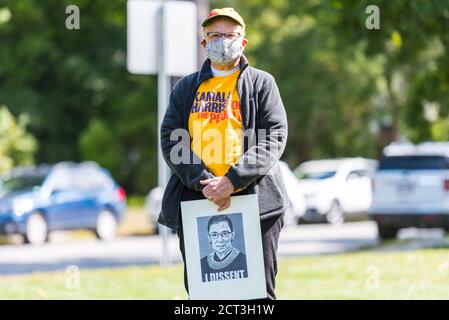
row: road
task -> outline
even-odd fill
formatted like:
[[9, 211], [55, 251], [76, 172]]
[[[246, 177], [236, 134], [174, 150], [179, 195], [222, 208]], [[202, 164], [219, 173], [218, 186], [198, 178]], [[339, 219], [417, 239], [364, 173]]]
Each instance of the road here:
[[[123, 266], [156, 264], [160, 262], [162, 250], [162, 242], [158, 235], [120, 238], [110, 242], [101, 242], [94, 239], [67, 239], [55, 233], [51, 237], [51, 242], [39, 247], [35, 247], [28, 245], [0, 245], [0, 275], [25, 274], [33, 272], [63, 270], [70, 266], [75, 265], [82, 268], [119, 267]], [[305, 225], [288, 227], [284, 228], [281, 234], [279, 248], [279, 256], [295, 256], [314, 255], [346, 252], [363, 248], [376, 246], [378, 244], [376, 226], [371, 222], [355, 222], [345, 224], [341, 226], [321, 225]], [[169, 243], [170, 259], [173, 263], [182, 261], [178, 248], [178, 238], [171, 234]]]
[[[81, 268], [120, 267], [125, 266], [158, 264], [161, 258], [162, 250], [162, 240], [156, 235], [120, 238], [110, 242], [101, 242], [92, 238], [74, 239], [64, 237], [64, 233], [55, 233], [51, 235], [51, 242], [39, 247], [35, 247], [28, 245], [0, 245], [0, 275], [25, 274], [35, 272], [64, 270], [69, 266], [75, 265]], [[299, 256], [341, 253], [368, 248], [379, 251], [406, 250], [414, 250], [427, 247], [449, 247], [449, 239], [444, 237], [444, 233], [440, 230], [401, 230], [398, 241], [381, 246], [378, 239], [376, 225], [370, 221], [346, 223], [340, 226], [324, 225], [326, 224], [293, 226], [285, 227], [281, 233], [278, 255], [282, 257], [289, 256]], [[178, 240], [175, 235], [171, 235], [168, 247], [170, 252], [170, 260], [175, 263], [181, 261], [181, 256], [178, 249]]]

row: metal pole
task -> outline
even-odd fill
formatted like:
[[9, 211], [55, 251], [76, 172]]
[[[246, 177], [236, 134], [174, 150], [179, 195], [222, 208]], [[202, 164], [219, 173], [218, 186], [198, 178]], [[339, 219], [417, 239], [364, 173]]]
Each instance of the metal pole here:
[[[165, 49], [165, 36], [166, 38], [164, 27], [164, 0], [163, 1], [158, 13], [157, 30], [158, 37], [157, 42], [158, 72], [158, 185], [165, 188], [170, 175], [170, 171], [162, 156], [160, 142], [160, 128], [167, 105], [168, 107], [170, 92], [172, 87], [171, 78], [166, 72]], [[162, 251], [160, 265], [167, 265], [171, 263], [169, 243], [170, 232], [168, 228], [159, 224], [160, 235], [162, 240]], [[207, 15], [209, 8], [209, 0], [194, 0], [197, 4], [197, 16], [199, 29], [201, 29], [201, 22], [200, 18]], [[198, 65], [201, 65], [204, 60], [204, 53], [199, 49], [198, 61]]]
[[[210, 9], [209, 0], [192, 0], [196, 3], [197, 7], [197, 15], [198, 42], [199, 44], [202, 39], [202, 28], [201, 24], [209, 12]], [[202, 65], [205, 59], [205, 54], [204, 50], [198, 50], [198, 66]]]
[[[164, 5], [163, 1], [159, 11], [157, 24], [158, 28], [158, 43], [157, 48], [158, 52], [157, 57], [158, 55], [158, 184], [164, 189], [168, 181], [169, 169], [162, 156], [160, 141], [160, 128], [166, 108], [169, 102], [170, 88], [170, 76], [166, 73], [165, 58], [165, 45], [164, 41], [165, 37], [164, 23]], [[162, 239], [162, 251], [160, 265], [166, 265], [170, 264], [169, 232], [168, 228], [159, 224], [159, 228]]]

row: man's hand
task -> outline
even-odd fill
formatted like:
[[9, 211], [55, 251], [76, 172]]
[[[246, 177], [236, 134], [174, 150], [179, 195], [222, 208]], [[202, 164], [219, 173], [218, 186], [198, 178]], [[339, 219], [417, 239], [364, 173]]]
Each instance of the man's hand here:
[[220, 207], [216, 210], [221, 211], [229, 207], [230, 206], [231, 198], [232, 197], [229, 197], [225, 199], [221, 202], [217, 203], [216, 204]]
[[202, 191], [205, 197], [210, 200], [214, 202], [215, 204], [219, 206], [219, 211], [226, 209], [230, 204], [230, 196], [234, 190], [234, 187], [231, 181], [226, 177], [216, 177], [200, 181], [201, 184], [205, 186]]

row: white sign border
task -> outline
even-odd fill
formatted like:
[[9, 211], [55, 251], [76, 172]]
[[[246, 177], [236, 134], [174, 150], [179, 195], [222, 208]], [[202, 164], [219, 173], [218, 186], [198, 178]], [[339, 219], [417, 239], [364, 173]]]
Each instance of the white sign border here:
[[[231, 197], [231, 204], [229, 208], [219, 212], [217, 210], [218, 207], [209, 200], [197, 200], [181, 202], [185, 252], [189, 292], [189, 296], [191, 300], [232, 300], [255, 299], [262, 299], [267, 297], [264, 266], [260, 222], [257, 193], [251, 195], [235, 196]], [[248, 278], [227, 280], [226, 281], [202, 282], [197, 218], [217, 214], [224, 214], [241, 213], [242, 214], [247, 264]]]

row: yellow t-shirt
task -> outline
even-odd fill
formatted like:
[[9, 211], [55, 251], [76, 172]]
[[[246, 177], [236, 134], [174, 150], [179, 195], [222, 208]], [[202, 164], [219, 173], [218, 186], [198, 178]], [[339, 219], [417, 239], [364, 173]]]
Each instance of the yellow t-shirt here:
[[215, 76], [201, 83], [197, 91], [191, 110], [189, 118], [189, 130], [191, 141], [191, 149], [204, 163], [208, 170], [216, 176], [224, 176], [227, 172], [230, 166], [238, 161], [243, 154], [242, 139], [242, 121], [240, 107], [240, 98], [237, 91], [236, 84], [240, 71], [238, 70], [231, 74], [224, 76]]

